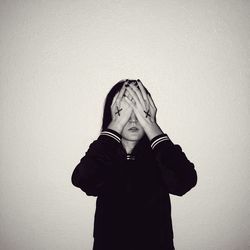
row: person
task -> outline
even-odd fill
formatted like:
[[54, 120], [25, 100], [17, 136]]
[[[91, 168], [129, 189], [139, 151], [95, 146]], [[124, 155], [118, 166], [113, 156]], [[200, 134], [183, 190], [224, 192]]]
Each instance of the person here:
[[74, 170], [71, 178], [73, 185], [79, 188], [88, 195], [97, 197], [93, 235], [94, 239], [93, 250], [174, 250], [172, 221], [171, 216], [171, 206], [169, 194], [182, 196], [197, 184], [197, 174], [193, 163], [189, 161], [179, 145], [173, 143], [167, 134], [162, 131], [156, 120], [157, 109], [151, 96], [140, 80], [131, 80], [125, 79], [115, 84], [106, 97], [101, 131], [99, 137], [92, 143], [84, 156]]

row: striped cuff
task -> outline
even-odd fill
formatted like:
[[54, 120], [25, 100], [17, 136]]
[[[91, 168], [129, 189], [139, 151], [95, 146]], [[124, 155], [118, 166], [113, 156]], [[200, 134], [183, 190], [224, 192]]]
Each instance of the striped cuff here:
[[115, 131], [110, 129], [105, 129], [107, 130], [102, 131], [100, 135], [108, 136], [114, 139], [119, 143], [121, 142], [121, 135]]
[[153, 149], [160, 143], [164, 141], [170, 141], [169, 137], [165, 134], [162, 134], [157, 136], [151, 140], [151, 148]]

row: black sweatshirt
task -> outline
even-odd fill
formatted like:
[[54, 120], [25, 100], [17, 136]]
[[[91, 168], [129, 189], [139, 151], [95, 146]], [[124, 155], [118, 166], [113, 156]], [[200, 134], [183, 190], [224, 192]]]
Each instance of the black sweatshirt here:
[[137, 143], [131, 154], [127, 154], [121, 143], [121, 135], [111, 129], [107, 129], [91, 144], [88, 150], [74, 170], [72, 176], [72, 183], [90, 196], [97, 196], [94, 229], [94, 250], [163, 250], [174, 249], [173, 242], [173, 234], [171, 216], [171, 207], [169, 193], [180, 196], [183, 195], [196, 185], [197, 179], [197, 175], [193, 164], [187, 158], [179, 145], [173, 144], [166, 134], [158, 135], [150, 141], [145, 137]]

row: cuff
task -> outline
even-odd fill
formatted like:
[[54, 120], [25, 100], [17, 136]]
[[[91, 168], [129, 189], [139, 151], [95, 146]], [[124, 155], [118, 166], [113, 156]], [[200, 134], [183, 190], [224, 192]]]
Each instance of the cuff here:
[[151, 140], [151, 148], [153, 149], [160, 143], [164, 141], [170, 141], [169, 137], [165, 134], [160, 134], [162, 135], [159, 135], [155, 137]]
[[121, 138], [122, 138], [120, 134], [117, 132], [111, 129], [105, 129], [107, 130], [103, 130], [100, 135], [105, 136], [107, 136], [114, 139], [115, 140], [119, 143], [121, 142]]

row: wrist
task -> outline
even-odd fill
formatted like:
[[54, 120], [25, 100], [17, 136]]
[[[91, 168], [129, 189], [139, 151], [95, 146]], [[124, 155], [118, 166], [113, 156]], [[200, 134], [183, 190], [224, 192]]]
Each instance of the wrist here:
[[160, 127], [159, 127], [157, 123], [153, 123], [151, 124], [146, 126], [144, 130], [147, 136], [150, 141], [155, 137], [159, 135], [163, 134], [163, 132]]
[[115, 131], [120, 134], [121, 134], [121, 133], [123, 129], [123, 127], [119, 122], [112, 120], [107, 128], [110, 129], [114, 130]]

